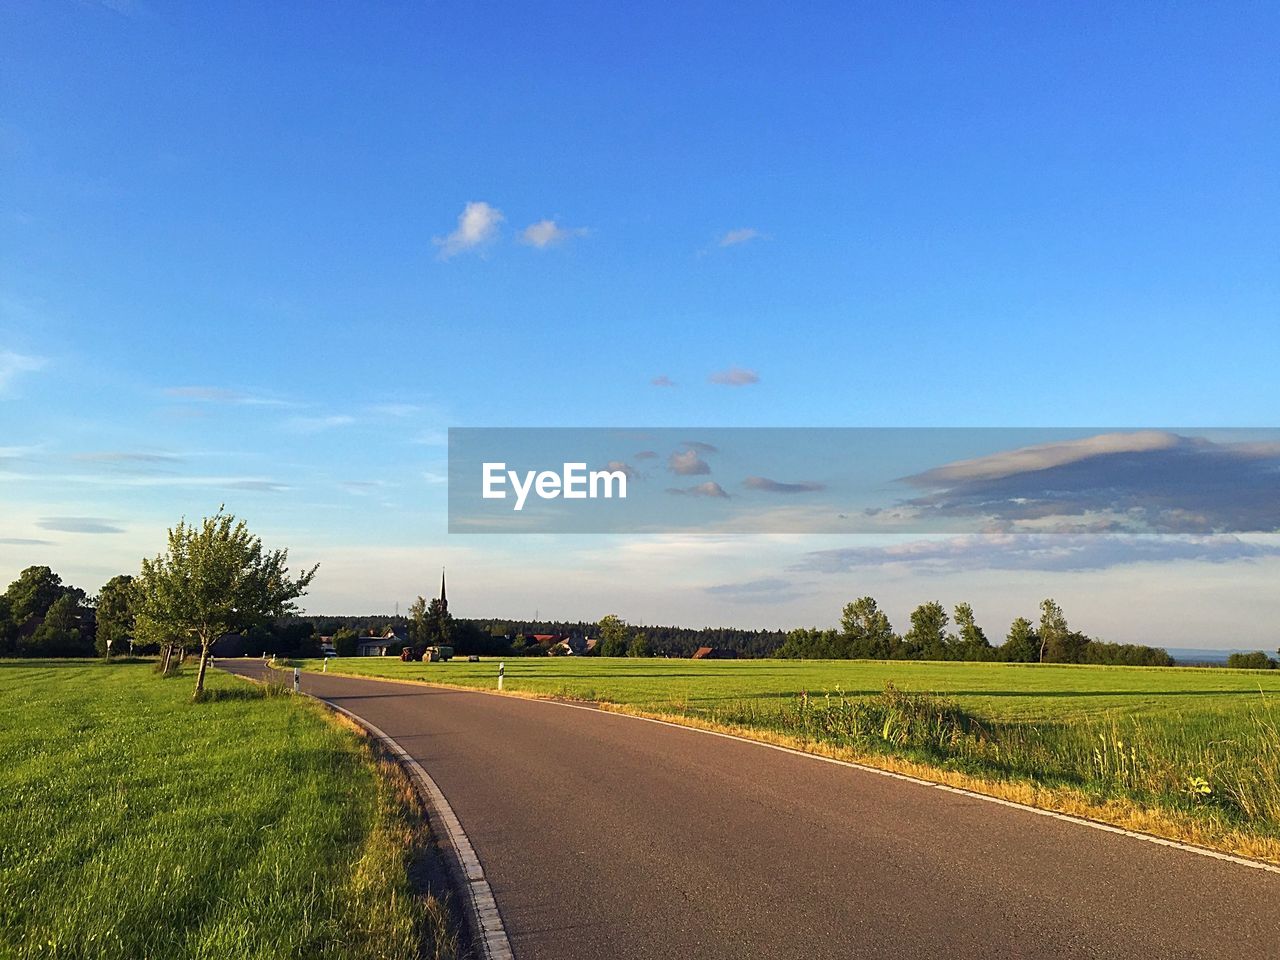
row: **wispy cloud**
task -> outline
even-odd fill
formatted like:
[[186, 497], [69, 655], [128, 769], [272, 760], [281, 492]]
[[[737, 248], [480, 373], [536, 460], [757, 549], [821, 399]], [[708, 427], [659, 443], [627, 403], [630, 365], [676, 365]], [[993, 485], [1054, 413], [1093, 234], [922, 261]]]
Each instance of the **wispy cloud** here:
[[60, 532], [91, 534], [118, 534], [124, 532], [123, 528], [117, 526], [112, 522], [101, 518], [87, 517], [45, 517], [37, 521], [36, 525], [42, 529]]
[[221, 485], [230, 489], [254, 492], [275, 493], [285, 492], [291, 489], [288, 485], [269, 480], [253, 479], [226, 480]]
[[174, 464], [182, 462], [182, 458], [173, 455], [125, 451], [103, 451], [82, 453], [74, 455], [74, 459], [78, 461], [110, 463], [164, 464]]
[[523, 230], [520, 236], [521, 242], [527, 245], [542, 249], [562, 243], [570, 238], [586, 236], [590, 231], [583, 227], [571, 228], [563, 226], [550, 219], [544, 219], [528, 226]]
[[387, 402], [383, 403], [371, 404], [366, 408], [369, 414], [380, 417], [401, 418], [409, 417], [422, 412], [422, 407], [416, 404], [400, 402]]
[[286, 421], [287, 428], [298, 433], [312, 434], [351, 425], [357, 422], [355, 417], [343, 414], [335, 414], [334, 415], [307, 417], [293, 417]]
[[709, 377], [709, 381], [714, 384], [738, 387], [759, 383], [760, 377], [755, 370], [733, 366], [728, 369], [712, 373]]
[[712, 473], [709, 464], [699, 456], [698, 450], [691, 448], [683, 451], [671, 453], [668, 459], [668, 468], [672, 473], [682, 476], [705, 475]]
[[278, 398], [251, 392], [216, 386], [200, 385], [185, 385], [164, 388], [161, 393], [169, 399], [199, 403], [285, 407], [298, 404]]
[[813, 591], [784, 578], [770, 577], [741, 582], [720, 584], [705, 587], [703, 592], [710, 596], [742, 603], [773, 603], [786, 602], [810, 595]]
[[763, 234], [755, 228], [746, 227], [728, 230], [718, 239], [718, 246], [723, 248], [738, 245], [762, 238]]
[[41, 370], [45, 367], [47, 362], [44, 358], [27, 354], [23, 354], [8, 350], [0, 350], [0, 396], [4, 395], [13, 383], [20, 375]]
[[651, 450], [643, 450], [638, 452], [634, 455], [634, 459], [640, 460], [655, 459], [659, 458], [659, 454], [655, 451]]
[[880, 546], [865, 546], [809, 552], [793, 569], [837, 574], [858, 569], [900, 565], [919, 571], [938, 573], [990, 570], [1090, 571], [1137, 563], [1167, 563], [1177, 561], [1225, 563], [1280, 557], [1280, 543], [1247, 541], [1235, 536], [1189, 536], [1000, 534], [992, 535], [970, 535], [941, 539], [919, 540]]
[[44, 539], [30, 538], [4, 537], [0, 537], [0, 544], [16, 546], [50, 546], [54, 545], [54, 541]]
[[821, 491], [825, 489], [825, 484], [808, 481], [782, 482], [759, 476], [752, 476], [743, 481], [743, 486], [749, 489], [764, 492], [786, 494], [797, 494]]
[[729, 499], [729, 495], [716, 481], [707, 481], [692, 487], [682, 488], [667, 488], [667, 493], [675, 495], [724, 499]]
[[669, 376], [664, 374], [655, 377], [650, 381], [652, 386], [663, 388], [669, 388], [677, 386], [675, 382], [671, 380]]
[[499, 210], [483, 201], [467, 202], [458, 219], [456, 229], [444, 237], [436, 237], [433, 242], [439, 248], [439, 259], [448, 259], [464, 252], [482, 250], [496, 239], [501, 223], [506, 219]]

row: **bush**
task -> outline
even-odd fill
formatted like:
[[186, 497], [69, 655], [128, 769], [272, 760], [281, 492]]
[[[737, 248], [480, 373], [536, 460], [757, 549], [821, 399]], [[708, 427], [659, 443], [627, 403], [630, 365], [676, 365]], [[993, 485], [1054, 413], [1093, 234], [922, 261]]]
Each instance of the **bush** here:
[[1255, 651], [1248, 653], [1234, 653], [1229, 656], [1226, 664], [1228, 668], [1247, 669], [1273, 669], [1277, 667], [1277, 662], [1270, 658], [1264, 651]]

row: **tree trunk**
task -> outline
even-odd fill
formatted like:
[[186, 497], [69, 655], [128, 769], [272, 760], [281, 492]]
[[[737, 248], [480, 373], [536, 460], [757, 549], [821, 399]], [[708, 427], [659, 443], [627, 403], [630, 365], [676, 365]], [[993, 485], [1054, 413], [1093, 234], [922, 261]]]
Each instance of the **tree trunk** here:
[[193, 699], [198, 700], [202, 697], [204, 690], [204, 683], [208, 659], [210, 644], [208, 640], [202, 640], [200, 659], [196, 683]]
[[163, 677], [168, 675], [172, 653], [172, 645], [166, 642], [162, 648], [162, 660], [161, 671]]

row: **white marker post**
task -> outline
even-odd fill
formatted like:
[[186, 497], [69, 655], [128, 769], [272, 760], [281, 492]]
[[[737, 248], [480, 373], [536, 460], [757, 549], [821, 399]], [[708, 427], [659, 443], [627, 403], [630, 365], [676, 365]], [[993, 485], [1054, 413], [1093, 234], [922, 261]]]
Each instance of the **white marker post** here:
[[505, 669], [505, 662], [500, 662], [499, 666], [497, 688], [499, 691], [503, 690]]
[[293, 677], [293, 693], [296, 694], [300, 692], [300, 668], [295, 666]]
[[329, 658], [325, 656], [323, 663], [322, 669], [322, 673], [327, 673], [327, 665]]

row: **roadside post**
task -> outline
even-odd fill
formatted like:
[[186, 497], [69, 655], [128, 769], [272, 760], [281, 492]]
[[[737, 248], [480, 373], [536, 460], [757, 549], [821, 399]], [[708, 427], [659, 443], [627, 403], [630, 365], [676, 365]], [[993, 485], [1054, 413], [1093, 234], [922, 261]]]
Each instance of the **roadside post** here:
[[499, 666], [497, 688], [499, 691], [503, 690], [505, 669], [505, 662], [500, 662]]
[[293, 693], [296, 694], [300, 692], [300, 668], [295, 666], [293, 676]]
[[323, 663], [322, 669], [322, 673], [327, 673], [328, 657], [325, 657]]

